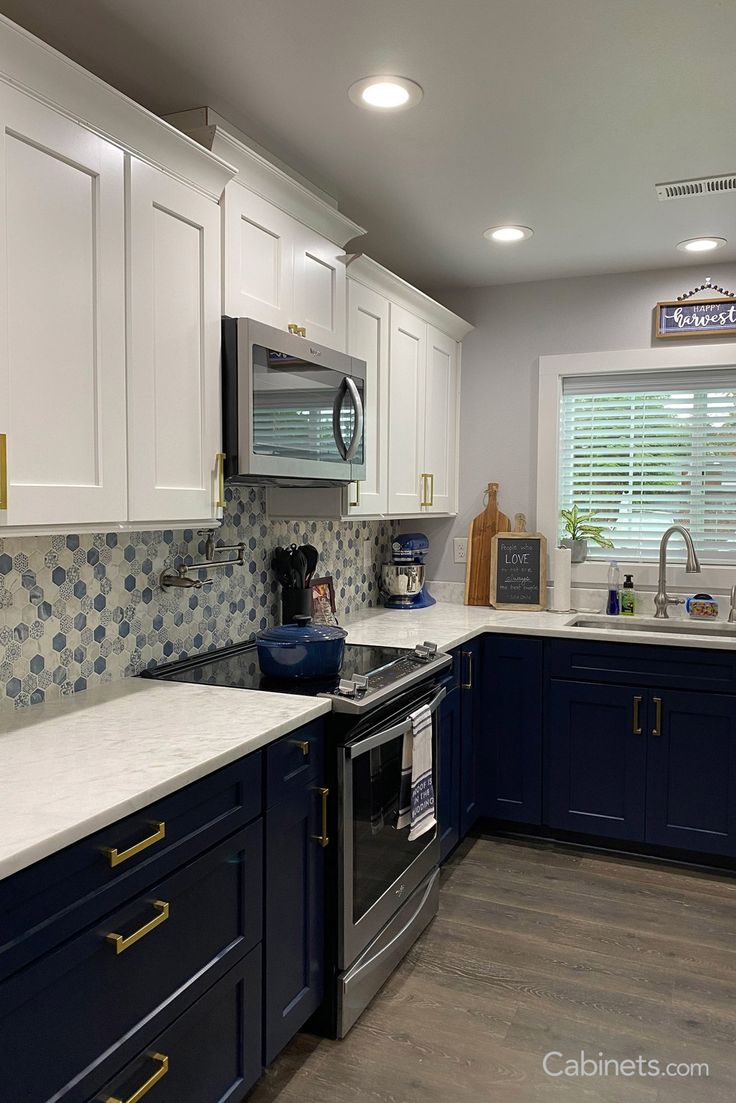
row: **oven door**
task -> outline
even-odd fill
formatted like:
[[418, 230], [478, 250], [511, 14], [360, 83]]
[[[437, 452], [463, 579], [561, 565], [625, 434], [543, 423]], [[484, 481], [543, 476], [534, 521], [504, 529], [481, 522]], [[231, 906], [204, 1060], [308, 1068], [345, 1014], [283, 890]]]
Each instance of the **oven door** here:
[[[338, 967], [346, 970], [376, 936], [439, 861], [438, 827], [409, 842], [409, 827], [396, 828], [399, 805], [402, 752], [404, 737], [412, 727], [406, 712], [399, 720], [395, 717], [375, 729], [367, 731], [340, 749], [338, 762], [340, 803], [339, 860], [339, 910]], [[438, 709], [447, 689], [433, 687], [429, 695], [412, 702], [411, 711], [425, 702], [433, 713], [433, 773], [436, 803], [438, 790]]]

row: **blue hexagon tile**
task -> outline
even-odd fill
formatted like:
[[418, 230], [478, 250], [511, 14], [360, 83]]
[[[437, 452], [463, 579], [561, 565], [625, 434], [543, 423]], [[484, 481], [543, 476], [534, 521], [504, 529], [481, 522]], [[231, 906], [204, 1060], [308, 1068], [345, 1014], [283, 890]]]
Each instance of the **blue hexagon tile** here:
[[[390, 523], [362, 521], [268, 521], [261, 488], [227, 487], [224, 525], [217, 533], [218, 542], [246, 544], [246, 565], [208, 571], [215, 584], [201, 590], [160, 590], [159, 577], [163, 569], [204, 558], [204, 540], [191, 530], [64, 535], [0, 539], [0, 707], [23, 707], [138, 672], [146, 667], [247, 639], [276, 621], [279, 615], [278, 587], [270, 568], [271, 552], [279, 544], [312, 542], [321, 552], [318, 573], [333, 575], [339, 615], [378, 604], [379, 563], [389, 554], [393, 528]], [[373, 566], [363, 567], [363, 543], [371, 540]]]

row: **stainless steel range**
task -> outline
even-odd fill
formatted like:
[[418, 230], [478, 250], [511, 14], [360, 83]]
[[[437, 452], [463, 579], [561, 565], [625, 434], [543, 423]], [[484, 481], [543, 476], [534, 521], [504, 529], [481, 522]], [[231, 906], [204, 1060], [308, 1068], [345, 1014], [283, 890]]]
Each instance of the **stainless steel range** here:
[[329, 832], [338, 844], [327, 849], [331, 865], [326, 902], [330, 977], [324, 1008], [315, 1026], [334, 1036], [343, 1038], [437, 911], [439, 890], [439, 841], [436, 827], [414, 841], [408, 840], [409, 827], [397, 828], [403, 741], [411, 726], [410, 716], [421, 704], [428, 704], [433, 718], [433, 763], [435, 793], [439, 792], [438, 761], [439, 709], [446, 692], [440, 676], [451, 664], [451, 657], [438, 652], [436, 645], [426, 642], [409, 649], [346, 645], [342, 674], [324, 681], [274, 680], [261, 676], [254, 644], [238, 645], [148, 671], [147, 676], [179, 681], [327, 697], [333, 703], [327, 725], [329, 782], [337, 787], [338, 799]]

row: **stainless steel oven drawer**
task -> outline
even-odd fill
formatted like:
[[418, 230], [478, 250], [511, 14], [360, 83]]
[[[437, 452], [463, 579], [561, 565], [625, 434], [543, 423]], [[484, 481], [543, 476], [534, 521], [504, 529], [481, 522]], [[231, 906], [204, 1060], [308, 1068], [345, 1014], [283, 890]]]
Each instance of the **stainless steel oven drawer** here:
[[343, 1038], [393, 972], [416, 940], [437, 912], [439, 903], [439, 870], [435, 869], [408, 898], [400, 909], [349, 969], [338, 978], [338, 1037]]

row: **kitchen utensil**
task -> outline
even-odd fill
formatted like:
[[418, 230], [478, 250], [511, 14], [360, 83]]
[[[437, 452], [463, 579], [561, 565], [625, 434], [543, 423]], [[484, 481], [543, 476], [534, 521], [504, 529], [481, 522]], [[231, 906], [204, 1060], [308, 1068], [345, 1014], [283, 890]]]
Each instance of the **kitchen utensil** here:
[[298, 578], [298, 588], [302, 589], [306, 589], [307, 563], [307, 559], [302, 550], [298, 549], [292, 554], [292, 561], [294, 569]]
[[381, 576], [382, 588], [385, 593], [393, 597], [404, 597], [417, 595], [421, 592], [425, 579], [426, 566], [415, 564], [406, 565], [388, 564], [383, 564]]
[[317, 567], [319, 558], [319, 552], [314, 546], [307, 544], [302, 546], [301, 550], [306, 558], [307, 564], [306, 585], [309, 586], [311, 582]]
[[488, 483], [487, 490], [488, 500], [485, 510], [472, 521], [468, 532], [465, 596], [465, 604], [487, 606], [490, 602], [490, 584], [491, 542], [496, 533], [510, 531], [509, 518], [499, 510], [497, 502], [499, 483]]
[[344, 654], [344, 642], [347, 634], [345, 630], [334, 625], [312, 624], [310, 616], [295, 616], [295, 623], [282, 625], [257, 633], [256, 642], [259, 665], [263, 674], [268, 677], [281, 678], [319, 678], [337, 674], [341, 670]]

